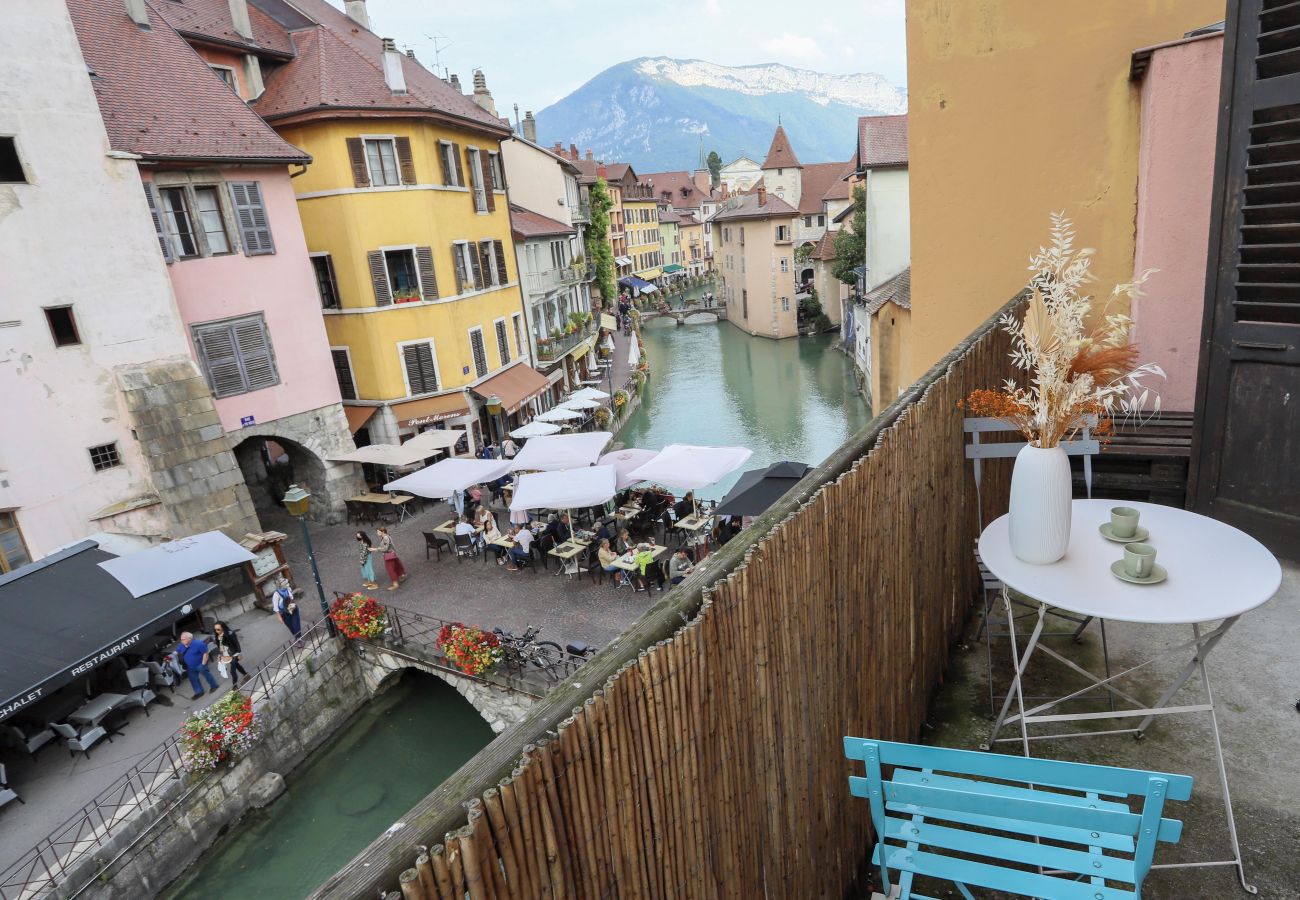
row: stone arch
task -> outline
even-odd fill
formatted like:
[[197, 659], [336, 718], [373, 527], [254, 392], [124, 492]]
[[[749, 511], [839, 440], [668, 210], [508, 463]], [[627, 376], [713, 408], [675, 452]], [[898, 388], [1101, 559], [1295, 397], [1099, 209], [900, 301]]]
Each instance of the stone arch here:
[[[310, 434], [289, 436], [273, 425], [251, 426], [240, 430], [237, 435], [240, 439], [233, 449], [263, 527], [267, 527], [267, 514], [281, 511], [281, 498], [290, 483], [296, 483], [313, 495], [308, 518], [332, 525], [343, 519], [345, 498], [360, 491], [362, 484], [360, 467], [353, 463], [338, 463], [327, 459], [327, 451], [318, 436]], [[283, 451], [283, 460], [271, 459], [271, 453], [277, 448]]]
[[373, 646], [361, 659], [363, 675], [373, 693], [379, 690], [392, 679], [400, 676], [405, 669], [412, 669], [439, 678], [457, 691], [475, 709], [498, 735], [511, 725], [519, 721], [537, 701], [531, 696], [482, 682], [425, 664], [413, 658], [396, 656]]

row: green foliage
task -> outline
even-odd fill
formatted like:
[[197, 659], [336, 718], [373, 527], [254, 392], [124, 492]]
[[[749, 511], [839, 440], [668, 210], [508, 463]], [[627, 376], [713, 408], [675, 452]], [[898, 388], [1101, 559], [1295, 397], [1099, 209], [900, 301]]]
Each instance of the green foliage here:
[[723, 165], [723, 161], [716, 151], [711, 151], [708, 155], [706, 163], [711, 175], [711, 183], [714, 188], [720, 187], [720, 171]]
[[814, 247], [808, 244], [803, 244], [798, 247], [795, 252], [794, 256], [795, 264], [802, 265], [808, 262], [812, 251]]
[[608, 189], [607, 182], [601, 177], [589, 190], [590, 212], [590, 222], [585, 235], [586, 256], [594, 263], [596, 284], [606, 305], [611, 307], [618, 296], [615, 281], [615, 270], [612, 249], [608, 241], [609, 223], [609, 212], [613, 204]]
[[840, 281], [847, 284], [856, 284], [857, 277], [853, 270], [865, 263], [865, 240], [866, 228], [865, 205], [865, 192], [863, 186], [859, 185], [853, 188], [853, 212], [848, 226], [836, 234], [834, 242], [835, 258], [832, 264], [832, 275]]

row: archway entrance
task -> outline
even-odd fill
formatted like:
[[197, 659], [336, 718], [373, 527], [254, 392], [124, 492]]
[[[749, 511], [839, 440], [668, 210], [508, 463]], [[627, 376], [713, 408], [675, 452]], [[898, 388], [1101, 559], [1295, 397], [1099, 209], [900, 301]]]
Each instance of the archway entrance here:
[[234, 451], [263, 529], [282, 523], [283, 510], [282, 499], [290, 484], [297, 484], [313, 495], [309, 516], [313, 520], [328, 521], [333, 504], [327, 488], [326, 464], [313, 452], [297, 442], [278, 436], [252, 436], [235, 446]]
[[813, 268], [809, 267], [800, 270], [798, 281], [801, 285], [812, 284], [814, 277], [814, 272]]

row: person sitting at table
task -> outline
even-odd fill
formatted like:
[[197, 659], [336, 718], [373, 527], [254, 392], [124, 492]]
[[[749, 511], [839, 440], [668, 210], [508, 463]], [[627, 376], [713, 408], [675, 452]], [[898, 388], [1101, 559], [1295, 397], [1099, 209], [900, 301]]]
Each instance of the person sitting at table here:
[[615, 564], [619, 556], [611, 549], [609, 539], [605, 538], [600, 540], [598, 552], [598, 559], [603, 571], [611, 575], [614, 587], [618, 587], [621, 583], [622, 577], [622, 572]]
[[481, 539], [478, 531], [470, 521], [468, 516], [462, 515], [454, 529], [455, 536], [467, 536], [472, 544], [479, 544]]
[[675, 517], [679, 521], [692, 515], [694, 511], [694, 496], [693, 491], [688, 491], [681, 500], [674, 504], [673, 509]]
[[600, 520], [597, 526], [594, 537], [597, 542], [604, 540], [608, 540], [612, 544], [616, 538], [618, 533], [617, 520], [614, 516], [607, 516]]
[[689, 557], [685, 548], [678, 548], [673, 557], [670, 564], [670, 583], [674, 585], [681, 583], [685, 578], [693, 570], [694, 566]]
[[656, 552], [653, 545], [644, 542], [637, 545], [633, 552], [633, 563], [637, 568], [637, 573], [632, 577], [636, 592], [646, 592], [652, 581], [658, 590], [662, 592], [664, 581], [663, 571], [655, 559]]
[[486, 531], [489, 522], [492, 522], [495, 528], [495, 514], [485, 505], [481, 505], [475, 514], [474, 522], [477, 527]]
[[569, 540], [573, 537], [573, 533], [568, 514], [564, 513], [551, 521], [546, 530], [548, 534], [550, 534], [557, 545]]
[[508, 549], [494, 542], [501, 540], [504, 536], [497, 526], [494, 516], [489, 515], [485, 524], [482, 536], [486, 546], [493, 550], [497, 565], [505, 565]]
[[517, 562], [530, 557], [533, 534], [526, 524], [516, 524], [511, 536], [515, 542], [515, 546], [509, 550], [510, 561], [506, 568], [511, 571], [518, 571]]
[[632, 540], [628, 530], [624, 528], [619, 533], [614, 546], [615, 551], [620, 555], [634, 551], [636, 545]]

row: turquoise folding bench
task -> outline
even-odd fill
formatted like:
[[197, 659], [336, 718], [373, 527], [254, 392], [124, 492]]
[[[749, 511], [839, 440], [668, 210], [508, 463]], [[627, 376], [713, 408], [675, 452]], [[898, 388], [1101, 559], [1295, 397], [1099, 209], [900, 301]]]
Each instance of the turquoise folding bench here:
[[1134, 900], [1141, 897], [1141, 885], [1151, 866], [1157, 841], [1178, 843], [1182, 821], [1162, 817], [1166, 800], [1188, 801], [1194, 781], [1190, 776], [847, 737], [843, 740], [847, 758], [865, 763], [865, 775], [849, 777], [851, 794], [868, 800], [876, 838], [872, 861], [878, 868], [885, 896], [899, 900], [934, 900], [912, 891], [916, 875], [952, 881], [967, 900], [975, 900], [968, 885], [1046, 900]]

